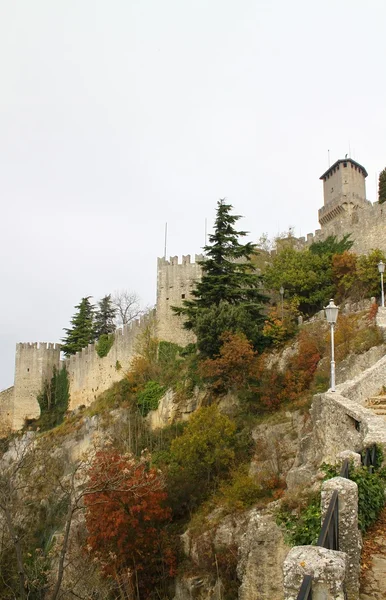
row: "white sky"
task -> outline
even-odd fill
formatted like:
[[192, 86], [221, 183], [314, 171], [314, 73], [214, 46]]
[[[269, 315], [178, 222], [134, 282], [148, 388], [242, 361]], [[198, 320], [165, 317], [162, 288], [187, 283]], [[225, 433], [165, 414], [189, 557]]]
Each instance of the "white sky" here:
[[168, 221], [168, 256], [199, 252], [204, 240], [205, 217], [212, 224], [217, 199], [224, 195], [245, 218], [240, 224], [257, 240], [264, 231], [272, 235], [293, 225], [298, 236], [317, 229], [317, 211], [323, 203], [320, 176], [328, 166], [327, 149], [333, 162], [348, 152], [368, 170], [367, 197], [374, 202], [376, 173], [386, 166], [385, 1], [377, 0], [147, 0], [0, 0], [0, 187], [1, 199], [0, 390], [13, 383], [14, 348], [17, 341], [59, 341], [81, 297], [91, 295], [97, 298], [122, 287], [138, 292], [145, 305], [155, 302], [156, 257], [163, 254], [164, 221]]

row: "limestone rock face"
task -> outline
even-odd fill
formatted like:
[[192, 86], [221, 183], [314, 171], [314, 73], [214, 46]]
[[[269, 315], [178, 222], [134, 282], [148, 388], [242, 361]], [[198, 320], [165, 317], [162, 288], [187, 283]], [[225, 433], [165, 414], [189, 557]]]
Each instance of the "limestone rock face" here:
[[276, 600], [283, 600], [283, 562], [289, 550], [284, 541], [282, 533], [271, 515], [263, 515], [254, 509], [250, 514], [247, 530], [243, 536], [239, 548], [239, 560], [237, 568], [237, 573], [241, 583], [239, 590], [239, 600]]
[[211, 553], [229, 552], [237, 562], [237, 576], [240, 583], [238, 595], [239, 600], [283, 600], [283, 565], [284, 559], [289, 550], [284, 541], [282, 532], [275, 522], [274, 517], [265, 510], [252, 509], [236, 515], [227, 515], [221, 519], [221, 511], [217, 510], [208, 517], [208, 529], [197, 537], [188, 530], [182, 537], [182, 542], [185, 553], [191, 559], [193, 575], [183, 577], [177, 580], [175, 600], [188, 600], [193, 597], [202, 600], [210, 600], [218, 598], [224, 583], [214, 575], [202, 575], [208, 565], [208, 558]]
[[149, 412], [147, 418], [150, 428], [153, 430], [167, 426], [178, 420], [187, 420], [191, 414], [201, 406], [205, 393], [196, 388], [193, 393], [189, 398], [180, 398], [173, 389], [168, 389], [162, 398], [161, 398], [157, 409]]
[[251, 463], [250, 474], [253, 477], [257, 477], [261, 474], [279, 475], [284, 478], [293, 465], [298, 451], [299, 437], [303, 434], [304, 424], [303, 418], [298, 411], [286, 413], [286, 420], [277, 424], [266, 423], [260, 424], [253, 430], [252, 435], [256, 449]]

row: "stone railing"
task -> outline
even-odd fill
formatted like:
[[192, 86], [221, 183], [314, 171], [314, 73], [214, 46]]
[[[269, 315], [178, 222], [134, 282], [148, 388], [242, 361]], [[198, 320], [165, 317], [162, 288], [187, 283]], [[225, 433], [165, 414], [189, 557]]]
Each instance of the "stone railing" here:
[[[359, 596], [359, 586], [361, 543], [361, 536], [358, 526], [358, 491], [357, 484], [345, 477], [339, 476], [328, 480], [323, 483], [321, 493], [322, 530], [317, 546], [296, 546], [288, 554], [284, 564], [284, 588], [285, 600], [306, 600], [311, 597], [315, 600], [357, 600]], [[333, 519], [336, 514], [337, 522], [333, 528], [334, 539], [329, 542], [325, 543], [324, 537], [328, 526], [327, 518]], [[358, 467], [361, 463], [361, 455], [348, 451], [341, 454], [338, 458], [353, 462]]]

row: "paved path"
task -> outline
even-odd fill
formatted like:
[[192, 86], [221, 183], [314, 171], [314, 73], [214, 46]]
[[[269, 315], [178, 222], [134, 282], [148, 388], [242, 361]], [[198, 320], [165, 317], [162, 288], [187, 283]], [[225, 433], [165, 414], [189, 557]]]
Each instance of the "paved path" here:
[[362, 554], [362, 572], [361, 581], [360, 600], [386, 600], [386, 506], [382, 512], [378, 521], [369, 531], [365, 536]]

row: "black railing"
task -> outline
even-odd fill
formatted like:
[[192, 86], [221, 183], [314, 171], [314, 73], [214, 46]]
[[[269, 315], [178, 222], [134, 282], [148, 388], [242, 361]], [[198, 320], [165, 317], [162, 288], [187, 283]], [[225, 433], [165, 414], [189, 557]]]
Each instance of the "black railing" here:
[[[339, 505], [338, 492], [335, 490], [332, 495], [321, 529], [319, 537], [316, 545], [331, 550], [339, 551]], [[305, 575], [296, 600], [312, 600], [312, 575]], [[372, 448], [367, 448], [364, 456], [362, 456], [362, 462], [372, 473], [376, 463], [376, 447], [375, 444]], [[349, 473], [350, 463], [348, 459], [344, 460], [340, 473], [340, 477], [349, 478]]]
[[321, 529], [317, 543], [317, 546], [332, 550], [339, 550], [339, 511], [338, 494], [337, 490], [334, 490], [332, 495], [330, 501]]
[[377, 457], [377, 453], [376, 444], [371, 447], [366, 449], [364, 456], [362, 454], [362, 464], [369, 469], [369, 472], [372, 473], [377, 465], [376, 466]]
[[297, 597], [297, 600], [312, 600], [312, 576], [310, 575], [305, 575], [299, 591], [299, 593]]

